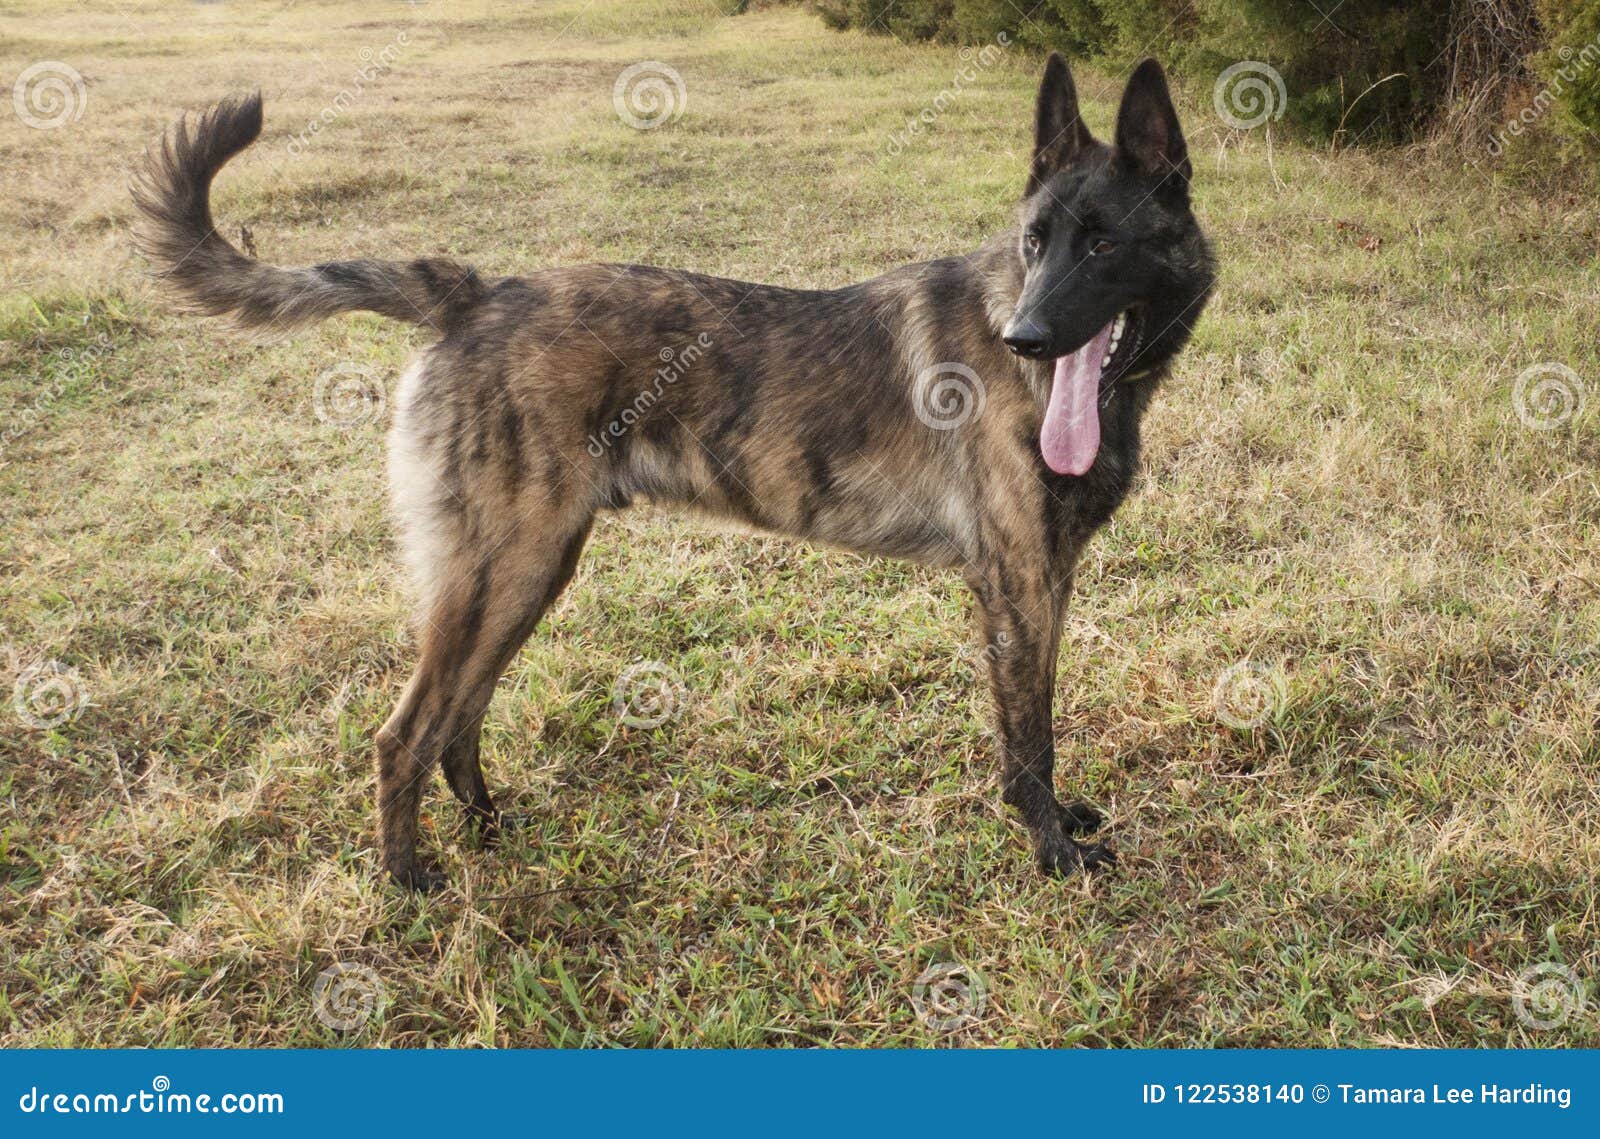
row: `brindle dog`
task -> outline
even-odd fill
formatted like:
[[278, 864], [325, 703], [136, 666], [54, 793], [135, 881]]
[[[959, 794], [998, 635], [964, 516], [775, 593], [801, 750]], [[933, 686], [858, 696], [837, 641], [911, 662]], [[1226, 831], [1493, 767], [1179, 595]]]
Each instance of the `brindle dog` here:
[[1065, 61], [1051, 55], [1037, 100], [1035, 149], [1017, 224], [971, 254], [904, 267], [834, 291], [778, 288], [644, 266], [586, 265], [495, 279], [448, 260], [338, 261], [301, 269], [273, 268], [239, 252], [214, 229], [208, 194], [217, 169], [257, 138], [263, 121], [259, 95], [225, 102], [170, 131], [135, 183], [143, 249], [188, 308], [252, 329], [285, 328], [360, 309], [431, 327], [441, 336], [404, 373], [389, 441], [393, 510], [420, 596], [420, 664], [376, 741], [382, 863], [398, 882], [419, 888], [439, 881], [416, 857], [418, 807], [426, 775], [437, 763], [469, 813], [490, 832], [503, 818], [486, 789], [478, 761], [480, 726], [498, 678], [572, 575], [596, 514], [641, 499], [701, 510], [800, 538], [963, 570], [981, 614], [1004, 761], [1003, 799], [1021, 811], [1044, 869], [1068, 873], [1114, 861], [1106, 846], [1073, 841], [1101, 820], [1086, 804], [1061, 805], [1053, 790], [1052, 691], [1064, 613], [1079, 552], [1122, 501], [1137, 470], [1141, 414], [1201, 312], [1213, 284], [1213, 260], [1189, 204], [1190, 161], [1161, 67], [1147, 59], [1126, 83], [1111, 146], [1089, 135]]

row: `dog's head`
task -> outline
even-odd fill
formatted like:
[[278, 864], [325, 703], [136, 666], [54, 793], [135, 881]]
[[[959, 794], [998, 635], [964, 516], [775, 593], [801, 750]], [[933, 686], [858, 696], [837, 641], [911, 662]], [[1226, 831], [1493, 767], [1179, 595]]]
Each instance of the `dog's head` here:
[[1052, 52], [1038, 96], [1034, 155], [1021, 212], [1017, 251], [1025, 272], [1015, 312], [1001, 334], [1006, 346], [1021, 357], [1055, 362], [1040, 445], [1047, 464], [1060, 473], [1083, 474], [1091, 465], [1099, 443], [1098, 406], [1112, 384], [1156, 374], [1185, 344], [1213, 283], [1212, 259], [1188, 201], [1192, 168], [1163, 71], [1153, 58], [1140, 63], [1125, 87], [1111, 147], [1094, 140], [1081, 119], [1074, 85], [1065, 60]]

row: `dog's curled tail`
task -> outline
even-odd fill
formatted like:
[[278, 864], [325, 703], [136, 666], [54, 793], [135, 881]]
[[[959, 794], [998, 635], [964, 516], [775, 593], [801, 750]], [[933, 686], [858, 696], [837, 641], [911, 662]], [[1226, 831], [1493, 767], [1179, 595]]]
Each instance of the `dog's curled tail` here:
[[189, 310], [228, 318], [240, 328], [262, 331], [287, 330], [345, 312], [362, 310], [447, 332], [482, 296], [486, 288], [474, 269], [446, 259], [429, 258], [403, 262], [364, 260], [336, 261], [305, 268], [280, 269], [247, 256], [221, 236], [214, 227], [209, 202], [210, 185], [219, 168], [258, 138], [263, 125], [260, 93], [221, 102], [199, 116], [182, 118], [150, 152], [132, 187], [133, 201], [144, 218], [136, 231], [137, 246], [152, 261], [155, 272]]

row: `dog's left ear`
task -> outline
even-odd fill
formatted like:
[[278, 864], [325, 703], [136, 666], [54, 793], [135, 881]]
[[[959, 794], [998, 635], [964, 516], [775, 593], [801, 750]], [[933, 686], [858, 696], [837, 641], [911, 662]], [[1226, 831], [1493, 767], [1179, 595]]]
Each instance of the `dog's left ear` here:
[[1178, 119], [1163, 70], [1154, 58], [1146, 58], [1136, 69], [1127, 84], [1118, 114], [1115, 140], [1120, 159], [1142, 176], [1164, 178], [1162, 190], [1186, 203], [1192, 171]]

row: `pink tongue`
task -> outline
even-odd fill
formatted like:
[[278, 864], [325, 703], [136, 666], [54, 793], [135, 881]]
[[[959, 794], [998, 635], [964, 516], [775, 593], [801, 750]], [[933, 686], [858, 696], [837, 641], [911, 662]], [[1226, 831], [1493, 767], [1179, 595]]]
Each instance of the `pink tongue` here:
[[1096, 456], [1100, 442], [1098, 399], [1101, 369], [1114, 325], [1109, 324], [1075, 353], [1056, 359], [1051, 390], [1040, 434], [1041, 451], [1047, 465], [1057, 473], [1079, 476], [1088, 471]]

